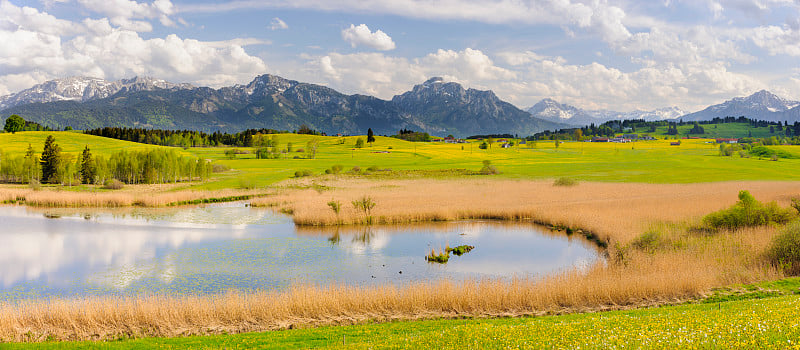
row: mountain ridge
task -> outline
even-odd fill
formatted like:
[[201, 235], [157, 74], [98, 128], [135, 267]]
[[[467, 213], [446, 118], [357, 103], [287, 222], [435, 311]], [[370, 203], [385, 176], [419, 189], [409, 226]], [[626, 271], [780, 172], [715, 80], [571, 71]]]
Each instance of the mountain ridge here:
[[[473, 134], [507, 132], [525, 134], [567, 126], [535, 118], [507, 102], [501, 100], [490, 90], [465, 89], [459, 84], [434, 77], [389, 101], [366, 95], [347, 95], [325, 86], [300, 82], [269, 74], [256, 76], [249, 84], [222, 87], [218, 89], [171, 83], [151, 78], [136, 78], [111, 82], [95, 78], [76, 77], [43, 83], [17, 93], [0, 98], [5, 105], [4, 114], [18, 114], [29, 120], [54, 128], [69, 126], [78, 129], [96, 128], [105, 126], [236, 131], [251, 128], [296, 129], [303, 124], [330, 134], [340, 133], [363, 134], [370, 128], [378, 134], [392, 134], [401, 129], [412, 129], [440, 135], [454, 134], [462, 137]], [[31, 103], [20, 103], [27, 97]], [[42, 91], [46, 87], [51, 87], [51, 91]]]
[[736, 97], [719, 104], [712, 105], [700, 111], [685, 115], [677, 119], [685, 121], [695, 121], [708, 120], [718, 117], [734, 116], [732, 117], [745, 116], [751, 119], [770, 121], [800, 121], [800, 102], [782, 98], [766, 90], [760, 90], [750, 95], [743, 97]]
[[683, 115], [687, 113], [678, 107], [665, 107], [648, 111], [638, 110], [627, 112], [620, 112], [605, 110], [586, 110], [566, 104], [560, 103], [551, 98], [545, 98], [527, 109], [526, 111], [539, 118], [551, 121], [558, 121], [575, 126], [583, 126], [591, 124], [600, 124], [607, 121], [613, 120], [636, 119], [644, 119], [650, 121], [672, 119]]

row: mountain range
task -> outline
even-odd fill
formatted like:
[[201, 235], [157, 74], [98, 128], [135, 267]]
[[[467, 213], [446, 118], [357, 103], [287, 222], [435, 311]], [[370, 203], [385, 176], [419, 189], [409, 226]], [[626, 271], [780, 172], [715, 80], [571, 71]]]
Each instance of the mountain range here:
[[483, 133], [515, 133], [527, 135], [544, 130], [562, 128], [568, 125], [538, 119], [497, 97], [493, 92], [464, 88], [459, 84], [434, 77], [389, 101], [366, 95], [347, 95], [324, 86], [300, 82], [266, 74], [257, 77], [247, 85], [235, 85], [218, 89], [173, 84], [150, 78], [137, 78], [112, 82], [94, 78], [75, 77], [47, 82], [17, 93], [0, 98], [0, 106], [4, 115], [17, 114], [28, 120], [54, 128], [69, 126], [76, 129], [86, 129], [109, 126], [154, 128], [235, 131], [251, 128], [268, 128], [293, 131], [303, 124], [329, 134], [364, 134], [370, 127], [377, 134], [393, 134], [402, 129], [410, 129], [440, 135], [452, 134], [460, 137]]
[[665, 120], [677, 118], [682, 116], [687, 113], [678, 107], [667, 107], [649, 111], [636, 110], [629, 112], [620, 112], [605, 110], [586, 110], [565, 104], [562, 104], [547, 97], [526, 110], [535, 117], [546, 120], [563, 123], [576, 126], [583, 126], [591, 124], [601, 124], [604, 122], [612, 120], [643, 119], [649, 121]]
[[677, 107], [668, 107], [647, 111], [638, 110], [629, 112], [620, 112], [604, 110], [585, 110], [569, 105], [560, 103], [547, 97], [526, 110], [534, 116], [544, 120], [563, 123], [575, 126], [583, 126], [591, 124], [600, 124], [609, 120], [643, 119], [649, 121], [667, 120], [672, 121], [697, 121], [710, 120], [717, 117], [724, 118], [730, 116], [735, 117], [744, 116], [753, 120], [800, 122], [800, 102], [785, 99], [765, 90], [761, 90], [746, 97], [736, 97], [722, 103], [710, 106], [700, 111], [689, 113]]
[[765, 90], [761, 90], [747, 97], [737, 97], [719, 104], [710, 106], [700, 111], [685, 115], [680, 118], [685, 121], [696, 121], [712, 119], [719, 116], [745, 116], [752, 119], [771, 121], [786, 121], [791, 122], [800, 121], [800, 102], [788, 100], [775, 95]]
[[72, 127], [76, 129], [88, 129], [102, 127], [134, 127], [215, 131], [238, 131], [250, 128], [268, 128], [293, 131], [303, 124], [329, 134], [363, 134], [371, 127], [376, 134], [394, 134], [400, 129], [410, 129], [442, 136], [450, 134], [460, 137], [478, 134], [506, 133], [528, 135], [542, 131], [628, 119], [697, 121], [730, 116], [773, 121], [800, 121], [800, 102], [787, 100], [763, 90], [746, 97], [738, 97], [693, 113], [687, 113], [676, 106], [647, 111], [620, 112], [605, 110], [585, 110], [546, 98], [524, 111], [500, 99], [490, 90], [466, 89], [459, 84], [434, 77], [389, 100], [358, 94], [348, 95], [324, 86], [291, 80], [265, 73], [247, 84], [224, 87], [218, 89], [171, 83], [159, 79], [143, 77], [113, 81], [84, 77], [73, 77], [49, 81], [10, 95], [0, 97], [0, 112], [5, 117], [14, 114], [52, 128]]

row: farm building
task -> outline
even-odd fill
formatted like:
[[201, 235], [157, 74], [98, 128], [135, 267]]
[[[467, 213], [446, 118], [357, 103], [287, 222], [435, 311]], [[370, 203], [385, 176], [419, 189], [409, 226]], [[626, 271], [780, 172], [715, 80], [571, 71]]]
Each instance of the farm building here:
[[739, 142], [739, 139], [733, 138], [718, 138], [717, 140], [716, 138], [716, 143], [720, 144], [722, 143], [735, 144]]

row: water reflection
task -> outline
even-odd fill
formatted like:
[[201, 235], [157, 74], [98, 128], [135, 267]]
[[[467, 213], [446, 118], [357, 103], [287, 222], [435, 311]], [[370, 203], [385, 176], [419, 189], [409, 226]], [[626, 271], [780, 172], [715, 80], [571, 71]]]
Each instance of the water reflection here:
[[[356, 227], [296, 228], [289, 217], [235, 203], [202, 207], [145, 209], [135, 208], [94, 210], [76, 209], [37, 209], [9, 206], [0, 207], [0, 283], [0, 297], [7, 299], [53, 296], [158, 293], [215, 293], [230, 289], [244, 290], [282, 288], [298, 283], [338, 283], [357, 284], [390, 283], [402, 284], [417, 281], [446, 278], [457, 279], [522, 275], [541, 275], [568, 268], [586, 266], [596, 261], [598, 254], [591, 244], [526, 224], [507, 224], [496, 222], [466, 222], [387, 226]], [[439, 249], [468, 243], [476, 247], [471, 253], [452, 258], [447, 265], [427, 264], [423, 257], [432, 248]]]

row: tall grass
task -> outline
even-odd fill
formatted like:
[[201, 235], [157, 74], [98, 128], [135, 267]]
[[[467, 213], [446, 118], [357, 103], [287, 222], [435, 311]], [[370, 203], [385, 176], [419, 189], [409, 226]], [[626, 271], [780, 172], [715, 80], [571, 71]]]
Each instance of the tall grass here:
[[344, 205], [337, 214], [326, 204], [332, 200], [348, 203], [368, 195], [376, 203], [370, 214], [372, 222], [380, 224], [477, 219], [529, 220], [541, 223], [573, 228], [581, 228], [598, 234], [604, 239], [627, 243], [649, 228], [653, 222], [681, 223], [700, 219], [704, 215], [736, 204], [739, 190], [747, 189], [760, 201], [774, 201], [783, 206], [788, 205], [791, 197], [800, 195], [800, 182], [731, 182], [684, 184], [599, 183], [584, 182], [579, 186], [555, 186], [546, 181], [484, 180], [392, 180], [341, 179], [314, 183], [316, 188], [309, 188], [310, 180], [285, 182], [285, 189], [273, 196], [253, 200], [252, 204], [282, 208], [293, 213], [293, 220], [299, 225], [360, 224], [366, 222], [363, 213]]
[[120, 207], [133, 206], [156, 207], [224, 198], [240, 198], [264, 195], [266, 191], [250, 190], [233, 190], [199, 191], [184, 190], [171, 192], [154, 189], [150, 186], [129, 185], [124, 190], [111, 192], [101, 191], [69, 191], [52, 188], [45, 190], [36, 191], [28, 189], [14, 188], [0, 188], [0, 203], [16, 202], [38, 207]]

